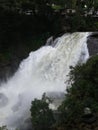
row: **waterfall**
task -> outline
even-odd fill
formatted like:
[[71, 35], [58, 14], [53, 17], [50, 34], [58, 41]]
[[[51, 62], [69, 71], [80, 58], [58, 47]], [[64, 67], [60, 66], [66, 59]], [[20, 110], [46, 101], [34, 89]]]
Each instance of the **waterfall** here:
[[10, 129], [8, 130], [14, 130], [23, 126], [25, 125], [27, 120], [30, 116], [30, 111], [31, 101], [35, 98], [41, 98], [42, 94], [45, 92], [65, 92], [66, 88], [66, 86], [65, 82], [68, 78], [68, 76], [67, 76], [69, 72], [70, 71], [69, 66], [74, 66], [78, 63], [81, 63], [86, 62], [89, 56], [86, 41], [87, 41], [87, 37], [90, 33], [82, 33], [76, 32], [78, 33], [66, 34], [58, 38], [53, 42], [53, 46], [48, 45], [42, 47], [36, 51], [30, 53], [27, 59], [23, 60], [20, 65], [19, 68], [13, 77], [12, 77], [5, 83], [1, 83], [0, 90], [0, 126], [5, 125]]

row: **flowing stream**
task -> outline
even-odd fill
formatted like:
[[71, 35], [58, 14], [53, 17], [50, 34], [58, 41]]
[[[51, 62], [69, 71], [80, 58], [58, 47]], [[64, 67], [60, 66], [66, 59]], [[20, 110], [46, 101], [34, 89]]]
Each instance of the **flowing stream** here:
[[86, 61], [89, 57], [86, 40], [87, 42], [87, 37], [90, 33], [82, 33], [76, 32], [78, 33], [66, 34], [56, 39], [52, 44], [53, 45], [47, 45], [42, 47], [36, 51], [30, 53], [27, 59], [23, 60], [20, 65], [19, 68], [13, 77], [9, 78], [7, 82], [5, 83], [1, 83], [0, 90], [0, 126], [5, 125], [10, 129], [8, 130], [14, 130], [23, 126], [25, 127], [26, 125], [27, 120], [30, 116], [30, 111], [31, 101], [35, 98], [41, 98], [42, 94], [45, 92], [65, 92], [66, 90], [66, 86], [65, 82], [68, 78], [68, 74], [70, 70], [69, 68], [70, 66], [74, 66], [78, 63], [82, 63]]

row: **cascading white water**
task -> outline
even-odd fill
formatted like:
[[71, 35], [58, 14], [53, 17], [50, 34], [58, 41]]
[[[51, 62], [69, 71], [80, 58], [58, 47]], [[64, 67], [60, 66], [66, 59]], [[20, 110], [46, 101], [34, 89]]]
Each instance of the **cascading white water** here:
[[69, 66], [74, 66], [78, 63], [80, 62], [82, 63], [86, 61], [89, 56], [86, 42], [88, 34], [90, 33], [74, 33], [72, 34], [68, 34], [64, 35], [61, 37], [57, 38], [54, 42], [55, 45], [53, 47], [48, 45], [41, 48], [34, 52], [31, 52], [28, 58], [22, 61], [18, 70], [13, 77], [9, 79], [7, 83], [2, 83], [0, 87], [0, 126], [4, 125], [8, 125], [9, 130], [15, 130], [15, 128], [18, 128], [23, 125], [25, 120], [30, 117], [30, 113], [29, 108], [30, 110], [31, 101], [35, 98], [41, 98], [42, 94], [45, 92], [63, 92], [66, 90], [66, 86], [65, 81], [69, 78], [65, 75], [68, 75], [69, 71], [70, 71]]

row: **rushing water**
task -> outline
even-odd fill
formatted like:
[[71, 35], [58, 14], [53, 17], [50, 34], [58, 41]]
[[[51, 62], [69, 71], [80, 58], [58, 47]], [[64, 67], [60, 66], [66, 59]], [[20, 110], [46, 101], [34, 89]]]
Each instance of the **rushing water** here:
[[23, 125], [24, 127], [24, 121], [26, 125], [26, 119], [30, 117], [30, 113], [29, 108], [30, 110], [31, 101], [35, 98], [41, 98], [42, 94], [45, 92], [63, 92], [66, 90], [66, 86], [65, 81], [69, 78], [65, 75], [68, 75], [69, 71], [70, 71], [69, 66], [75, 66], [78, 62], [82, 63], [86, 61], [89, 56], [86, 41], [87, 41], [87, 37], [90, 33], [72, 33], [74, 34], [70, 34], [62, 35], [64, 36], [58, 38], [53, 42], [53, 46], [44, 46], [36, 51], [30, 53], [28, 58], [22, 61], [20, 65], [18, 70], [13, 77], [9, 79], [7, 83], [2, 83], [0, 89], [0, 126], [4, 125], [8, 125], [9, 130], [15, 130], [15, 128], [18, 128]]

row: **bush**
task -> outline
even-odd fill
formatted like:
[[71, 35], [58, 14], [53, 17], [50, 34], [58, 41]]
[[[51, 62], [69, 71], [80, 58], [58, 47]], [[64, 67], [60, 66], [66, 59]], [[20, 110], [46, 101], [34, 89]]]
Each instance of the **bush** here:
[[33, 125], [36, 130], [47, 130], [51, 128], [55, 120], [54, 119], [53, 114], [51, 109], [49, 109], [49, 103], [45, 102], [47, 101], [43, 99], [45, 98], [40, 99], [42, 100], [36, 99], [33, 101], [32, 100], [32, 105], [30, 110], [31, 112], [31, 114], [32, 120], [31, 120]]
[[[90, 122], [91, 123], [96, 120], [96, 116], [98, 116], [98, 70], [98, 54], [97, 56], [91, 57], [85, 64], [81, 65], [77, 65], [75, 68], [71, 67], [72, 68], [70, 74], [70, 80], [68, 81], [71, 85], [67, 88], [67, 92], [65, 98], [65, 99], [59, 108], [60, 114], [61, 112], [60, 119], [60, 126], [61, 124], [65, 127], [69, 126], [73, 128], [73, 125], [75, 128], [75, 124], [79, 124], [82, 121]], [[89, 110], [89, 112], [86, 111]]]

